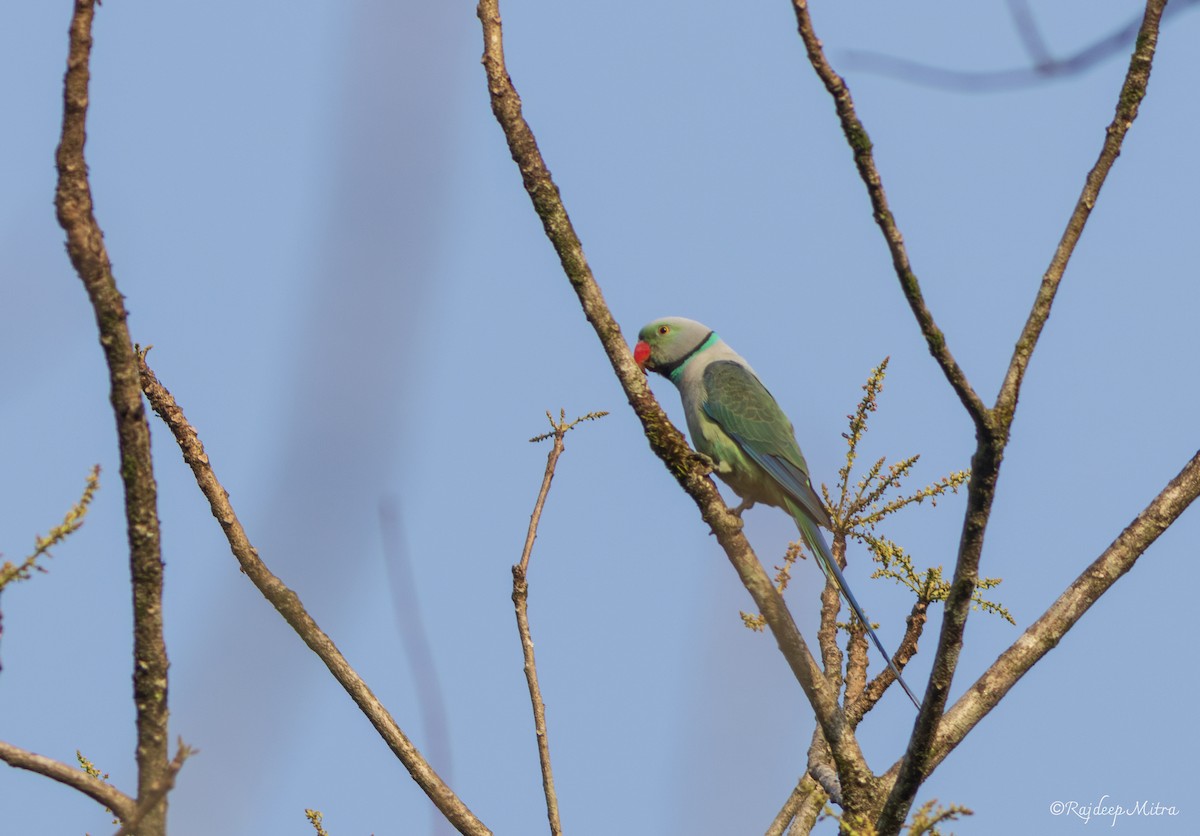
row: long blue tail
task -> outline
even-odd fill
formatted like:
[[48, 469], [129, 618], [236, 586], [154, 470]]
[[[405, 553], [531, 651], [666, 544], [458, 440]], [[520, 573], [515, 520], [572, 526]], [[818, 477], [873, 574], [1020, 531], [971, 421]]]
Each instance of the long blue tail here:
[[895, 676], [898, 682], [919, 711], [921, 704], [913, 692], [905, 682], [890, 656], [885, 650], [865, 614], [853, 595], [820, 529], [798, 508], [790, 508], [792, 514], [796, 521], [804, 540], [814, 553], [826, 576], [832, 576], [842, 594], [858, 619], [865, 627], [873, 642]]

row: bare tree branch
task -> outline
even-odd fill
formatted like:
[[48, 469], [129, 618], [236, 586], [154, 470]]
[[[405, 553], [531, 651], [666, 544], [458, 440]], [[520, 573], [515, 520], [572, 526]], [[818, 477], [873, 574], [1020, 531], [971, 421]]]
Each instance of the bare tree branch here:
[[828, 800], [839, 805], [845, 804], [841, 792], [840, 778], [833, 767], [829, 748], [819, 728], [813, 731], [808, 753], [806, 770], [766, 832], [766, 836], [781, 836], [785, 833], [809, 833]]
[[113, 836], [134, 836], [143, 818], [161, 802], [173, 788], [178, 774], [187, 759], [197, 751], [186, 745], [181, 738], [177, 744], [177, 753], [170, 763], [160, 782], [138, 803], [136, 808], [130, 816], [123, 819], [122, 826]]
[[505, 66], [498, 0], [480, 0], [477, 11], [483, 29], [484, 51], [483, 60], [493, 112], [502, 129], [529, 196], [587, 318], [592, 325], [653, 450], [693, 500], [764, 617], [792, 671], [805, 692], [830, 743], [841, 774], [851, 777], [852, 793], [869, 792], [873, 778], [837, 704], [836, 693], [827, 684], [784, 602], [741, 531], [741, 520], [726, 507], [702, 460], [689, 448], [681, 433], [671, 424], [650, 391], [643, 373], [637, 366], [593, 276], [557, 188], [543, 160], [532, 131], [522, 115], [520, 99]]
[[[906, 630], [894, 655], [893, 661], [897, 668], [903, 671], [909, 662], [917, 653], [918, 645], [928, 618], [927, 614], [929, 603], [923, 600], [917, 600], [913, 605], [910, 614], [906, 619]], [[875, 678], [870, 681], [860, 695], [847, 694], [852, 698], [846, 709], [847, 721], [855, 728], [862, 719], [879, 701], [888, 687], [894, 682], [895, 677], [890, 668], [886, 665]]]
[[764, 836], [782, 836], [786, 833], [809, 833], [828, 797], [811, 775], [805, 774], [800, 779], [787, 800], [766, 831]]
[[[512, 596], [523, 654], [524, 666], [534, 719], [537, 744], [550, 830], [553, 836], [561, 836], [562, 828], [552, 770], [544, 703], [539, 684], [533, 643], [528, 617], [528, 592], [527, 571], [541, 516], [559, 458], [564, 449], [565, 434], [581, 421], [597, 418], [608, 413], [592, 413], [569, 423], [565, 421], [565, 413], [561, 413], [557, 423], [547, 412], [553, 431], [548, 436], [552, 441], [542, 482], [535, 503], [521, 557], [518, 563], [512, 567], [513, 581]], [[538, 436], [530, 441], [546, 440], [547, 436]]]
[[34, 772], [57, 781], [81, 792], [112, 811], [115, 816], [123, 821], [133, 816], [138, 806], [138, 802], [108, 783], [78, 768], [20, 748], [5, 742], [0, 742], [0, 759], [14, 767]]
[[[930, 746], [930, 755], [924, 777], [928, 776], [983, 718], [1036, 663], [1055, 647], [1096, 601], [1126, 573], [1155, 541], [1200, 495], [1200, 451], [1185, 466], [1108, 547], [1059, 597], [979, 678], [946, 713]], [[897, 775], [898, 763], [884, 778]]]
[[866, 186], [876, 221], [884, 235], [903, 292], [926, 340], [930, 351], [980, 431], [986, 426], [986, 407], [975, 392], [947, 346], [945, 338], [925, 303], [917, 277], [911, 266], [903, 239], [890, 208], [872, 153], [872, 144], [864, 126], [858, 118], [850, 92], [843, 79], [834, 70], [826, 57], [809, 15], [807, 0], [792, 0], [800, 36], [806, 48], [810, 63], [834, 100], [835, 107], [861, 178]]
[[[837, 618], [842, 604], [842, 597], [836, 584], [831, 578], [827, 577], [821, 595], [821, 617], [817, 634], [817, 643], [820, 650], [826, 679], [835, 692], [839, 691], [843, 684], [843, 655], [838, 642]], [[844, 544], [840, 551], [836, 536], [832, 546], [836, 559], [844, 563]]]
[[169, 427], [225, 535], [242, 569], [259, 590], [328, 668], [435, 805], [461, 833], [482, 836], [491, 832], [446, 785], [402, 731], [395, 721], [330, 639], [309, 615], [297, 595], [269, 570], [250, 542], [228, 499], [227, 493], [217, 479], [198, 435], [170, 393], [158, 380], [146, 362], [144, 351], [137, 354], [143, 390], [153, 409]]
[[1167, 0], [1149, 0], [1146, 11], [1115, 110], [1114, 117], [1107, 129], [1098, 160], [1088, 174], [1080, 196], [1043, 278], [1030, 314], [1018, 340], [995, 406], [1001, 420], [1010, 424], [1015, 410], [1021, 384], [1031, 356], [1049, 315], [1057, 291], [1071, 256], [1078, 242], [1108, 174], [1120, 153], [1125, 136], [1138, 114], [1139, 106], [1146, 93], [1162, 16]]
[[[117, 423], [132, 578], [134, 622], [134, 701], [136, 705], [138, 789], [139, 802], [164, 781], [168, 770], [168, 662], [163, 632], [162, 601], [162, 566], [156, 488], [151, 455], [149, 428], [142, 401], [136, 357], [126, 321], [127, 314], [111, 268], [102, 233], [95, 216], [84, 152], [89, 89], [94, 0], [76, 0], [70, 29], [68, 62], [64, 83], [64, 110], [61, 137], [56, 156], [58, 175], [56, 203], [58, 221], [67, 235], [67, 253], [87, 292], [95, 314], [110, 379], [110, 398]], [[166, 805], [165, 800], [146, 815], [141, 825], [142, 836], [160, 836], [166, 832]]]

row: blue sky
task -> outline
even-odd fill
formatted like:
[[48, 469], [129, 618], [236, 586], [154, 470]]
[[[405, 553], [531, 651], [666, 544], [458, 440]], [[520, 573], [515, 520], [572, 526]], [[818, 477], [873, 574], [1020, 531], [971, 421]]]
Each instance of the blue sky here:
[[[509, 586], [544, 464], [545, 410], [613, 414], [570, 435], [532, 559], [530, 607], [565, 827], [574, 834], [762, 832], [803, 770], [812, 715], [770, 637], [746, 632], [736, 614], [750, 603], [695, 510], [648, 448], [535, 218], [487, 102], [473, 4], [303, 1], [285, 4], [107, 2], [98, 12], [88, 152], [97, 209], [136, 339], [195, 424], [251, 538], [474, 812], [497, 833], [530, 833], [546, 826]], [[922, 455], [911, 488], [968, 465], [972, 427], [926, 350], [901, 295], [827, 95], [807, 65], [789, 5], [502, 3], [510, 71], [606, 297], [627, 335], [661, 314], [703, 319], [749, 359], [791, 416], [817, 482], [832, 483], [845, 451], [841, 436], [870, 368], [890, 355], [890, 375], [862, 457]], [[953, 694], [961, 694], [1195, 453], [1196, 207], [1200, 15], [1187, 13], [1165, 27], [1148, 96], [1072, 262], [1023, 392], [981, 567], [1020, 626], [974, 613]], [[0, 553], [19, 560], [77, 497], [92, 463], [103, 465], [102, 488], [82, 530], [57, 551], [47, 574], [5, 591], [0, 649], [0, 739], [70, 762], [79, 748], [126, 791], [134, 787], [128, 575], [113, 424], [92, 315], [63, 251], [52, 203], [69, 4], [35, 2], [0, 12], [0, 108], [8, 115], [0, 164], [0, 475]], [[992, 400], [1037, 285], [1102, 140], [1128, 59], [1122, 54], [1068, 80], [986, 96], [937, 92], [845, 65], [846, 50], [869, 49], [958, 69], [1005, 69], [1026, 61], [1003, 5], [815, 3], [815, 25], [850, 84], [927, 300], [977, 391]], [[337, 836], [434, 832], [432, 807], [329, 675], [240, 573], [169, 435], [153, 424], [165, 557], [173, 732], [198, 748], [171, 798], [172, 833], [299, 833], [312, 806]], [[1123, 833], [1195, 833], [1193, 766], [1199, 735], [1188, 678], [1199, 522], [1190, 510], [942, 765], [920, 794], [975, 809], [956, 833], [1075, 833], [1109, 825], [1050, 815], [1052, 801], [1176, 804], [1179, 816], [1118, 821]], [[16, 833], [105, 833], [110, 819], [92, 802], [37, 775], [0, 770], [4, 830]], [[1129, 20], [1133, 4], [1071, 0], [1037, 12], [1051, 49], [1066, 55]], [[962, 497], [904, 512], [886, 530], [923, 564], [952, 565]], [[450, 748], [426, 727], [395, 608], [416, 598], [436, 663]], [[851, 552], [848, 577], [887, 645], [896, 644], [910, 600], [900, 588], [874, 581], [863, 551]], [[859, 731], [870, 764], [882, 771], [901, 753], [914, 714], [901, 693], [890, 693]], [[765, 562], [775, 563], [795, 529], [775, 508], [749, 512], [747, 533]], [[820, 573], [804, 564], [788, 596], [806, 638], [815, 641]], [[384, 559], [380, 503], [395, 507], [412, 581]], [[920, 691], [936, 641], [937, 611], [906, 679]], [[681, 418], [675, 390], [653, 381], [670, 415]]]

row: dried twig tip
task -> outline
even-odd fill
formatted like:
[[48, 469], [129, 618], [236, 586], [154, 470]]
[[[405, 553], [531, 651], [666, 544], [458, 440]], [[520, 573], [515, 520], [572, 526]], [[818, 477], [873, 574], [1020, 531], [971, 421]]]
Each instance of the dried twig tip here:
[[536, 443], [555, 437], [560, 438], [577, 425], [585, 421], [593, 421], [609, 415], [608, 411], [594, 411], [578, 417], [568, 423], [565, 418], [565, 409], [560, 409], [560, 418], [556, 421], [549, 410], [545, 413], [552, 428], [551, 432], [542, 434], [529, 439], [530, 443]]

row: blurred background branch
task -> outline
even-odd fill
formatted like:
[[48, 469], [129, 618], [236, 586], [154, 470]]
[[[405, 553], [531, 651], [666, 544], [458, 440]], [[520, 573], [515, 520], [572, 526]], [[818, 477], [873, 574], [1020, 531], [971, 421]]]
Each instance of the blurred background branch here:
[[[1043, 36], [1033, 11], [1026, 0], [1006, 0], [1015, 31], [1031, 62], [1028, 66], [997, 70], [959, 70], [870, 50], [846, 49], [841, 51], [845, 66], [851, 69], [883, 75], [905, 82], [948, 91], [970, 94], [1000, 92], [1032, 87], [1083, 73], [1100, 63], [1123, 54], [1129, 49], [1142, 24], [1142, 15], [1138, 14], [1109, 34], [1060, 57], [1054, 56]], [[1200, 0], [1173, 0], [1163, 12], [1163, 23], [1195, 7]]]

